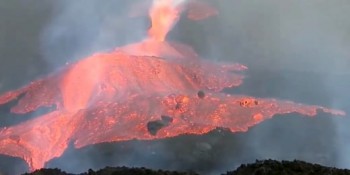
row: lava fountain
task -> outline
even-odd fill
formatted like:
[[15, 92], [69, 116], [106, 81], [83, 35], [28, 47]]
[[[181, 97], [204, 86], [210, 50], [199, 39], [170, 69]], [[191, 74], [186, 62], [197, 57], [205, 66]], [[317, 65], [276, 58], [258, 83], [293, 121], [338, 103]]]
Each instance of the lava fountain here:
[[206, 18], [217, 13], [207, 5], [195, 1], [155, 0], [149, 12], [152, 25], [145, 40], [124, 46], [107, 53], [97, 53], [71, 64], [44, 78], [37, 80], [22, 88], [4, 93], [0, 97], [0, 106], [18, 99], [17, 105], [11, 108], [11, 112], [22, 114], [35, 111], [40, 107], [48, 107], [55, 106], [54, 110], [46, 114], [13, 126], [1, 128], [0, 133], [0, 153], [5, 155], [23, 158], [32, 170], [44, 167], [46, 162], [56, 157], [60, 157], [72, 141], [77, 149], [92, 144], [123, 141], [134, 139], [145, 140], [158, 139], [177, 136], [183, 134], [204, 134], [218, 127], [228, 128], [232, 132], [245, 132], [252, 126], [271, 118], [276, 114], [299, 113], [306, 116], [315, 116], [319, 110], [334, 115], [346, 115], [343, 111], [334, 110], [319, 106], [301, 104], [269, 98], [257, 98], [241, 95], [226, 94], [221, 92], [224, 88], [232, 88], [240, 85], [244, 78], [241, 72], [247, 70], [246, 66], [235, 63], [219, 63], [201, 59], [191, 47], [184, 44], [166, 41], [166, 35], [179, 18], [182, 11], [188, 10], [189, 18], [195, 20]]

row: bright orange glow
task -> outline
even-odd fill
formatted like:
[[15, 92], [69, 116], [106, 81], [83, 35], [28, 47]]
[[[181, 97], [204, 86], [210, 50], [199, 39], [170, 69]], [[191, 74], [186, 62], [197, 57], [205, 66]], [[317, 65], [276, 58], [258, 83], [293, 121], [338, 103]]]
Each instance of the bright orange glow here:
[[244, 78], [241, 72], [247, 70], [246, 66], [236, 63], [224, 64], [201, 59], [191, 47], [178, 43], [164, 41], [166, 34], [178, 17], [179, 10], [166, 3], [151, 9], [152, 25], [150, 32], [151, 39], [125, 46], [108, 53], [96, 53], [62, 69], [54, 74], [42, 79], [34, 81], [25, 87], [0, 95], [0, 106], [18, 99], [17, 105], [11, 108], [11, 112], [24, 114], [29, 112], [36, 111], [39, 107], [57, 105], [54, 111], [19, 124], [14, 126], [0, 128], [0, 154], [23, 158], [32, 170], [44, 167], [46, 162], [56, 157], [60, 157], [67, 148], [69, 142], [74, 142], [74, 147], [79, 148], [96, 143], [123, 141], [134, 139], [147, 140], [178, 136], [182, 134], [204, 134], [218, 127], [228, 128], [231, 132], [239, 132], [246, 131], [251, 127], [278, 114], [285, 114], [295, 112], [308, 116], [315, 116], [319, 110], [335, 115], [345, 115], [344, 111], [339, 111], [319, 106], [306, 105], [269, 98], [257, 98], [240, 95], [231, 95], [220, 92], [225, 88], [232, 88], [240, 85]]
[[[57, 74], [34, 82], [24, 88], [6, 93], [0, 97], [0, 104], [5, 104], [19, 97], [19, 103], [10, 110], [15, 113], [24, 113], [35, 111], [38, 107], [55, 105], [59, 106], [55, 111], [18, 125], [0, 129], [0, 153], [23, 158], [33, 170], [41, 168], [51, 159], [62, 155], [69, 142], [74, 141], [76, 149], [92, 144], [138, 139], [145, 140], [172, 137], [182, 134], [204, 134], [218, 127], [228, 128], [233, 132], [246, 131], [252, 126], [272, 117], [276, 114], [283, 114], [295, 112], [309, 116], [315, 116], [318, 109], [336, 115], [344, 115], [344, 111], [338, 111], [317, 106], [310, 106], [272, 99], [266, 99], [235, 95], [226, 95], [218, 92], [227, 87], [239, 86], [242, 82], [243, 76], [235, 73], [247, 69], [242, 65], [237, 64], [229, 65], [222, 65], [197, 59], [183, 57], [188, 54], [177, 47], [177, 54], [183, 58], [164, 59], [152, 56], [132, 56], [122, 48], [110, 53], [100, 53], [84, 59], [68, 67]], [[158, 130], [150, 131], [147, 124], [154, 120], [160, 120], [161, 116], [169, 116], [171, 122]], [[142, 49], [145, 43], [133, 44], [134, 49], [141, 48], [138, 53], [143, 53]], [[165, 47], [157, 46], [157, 48], [168, 48], [174, 45], [168, 43]], [[196, 93], [203, 89], [205, 93], [202, 97]], [[157, 52], [153, 55], [163, 55]], [[20, 97], [21, 93], [26, 95]]]

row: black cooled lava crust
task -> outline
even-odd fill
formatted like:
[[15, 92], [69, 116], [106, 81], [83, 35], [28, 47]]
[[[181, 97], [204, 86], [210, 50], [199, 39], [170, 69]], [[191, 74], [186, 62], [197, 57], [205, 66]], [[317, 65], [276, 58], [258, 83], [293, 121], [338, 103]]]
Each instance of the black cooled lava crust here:
[[350, 170], [340, 169], [322, 166], [317, 164], [313, 164], [302, 161], [295, 160], [293, 161], [282, 161], [268, 160], [258, 161], [252, 164], [242, 165], [234, 171], [228, 172], [227, 171], [226, 175], [350, 175]]
[[[261, 161], [256, 161], [255, 163], [244, 165], [242, 165], [234, 171], [230, 171], [222, 175], [350, 175], [350, 170], [327, 167], [316, 164], [313, 164], [302, 161], [284, 161], [266, 160]], [[97, 171], [90, 170], [87, 172], [79, 175], [197, 175], [197, 173], [191, 172], [178, 172], [174, 171], [154, 170], [149, 169], [145, 168], [137, 168], [119, 167], [115, 168], [111, 167], [107, 167]], [[41, 169], [31, 173], [27, 173], [24, 175], [74, 175], [62, 171], [58, 169]]]
[[158, 170], [153, 170], [145, 168], [138, 168], [118, 167], [106, 167], [97, 171], [89, 170], [87, 171], [89, 172], [79, 174], [75, 174], [67, 173], [56, 168], [57, 169], [43, 169], [37, 170], [32, 173], [27, 173], [23, 175], [198, 175], [197, 173], [191, 172], [178, 172], [174, 171]]

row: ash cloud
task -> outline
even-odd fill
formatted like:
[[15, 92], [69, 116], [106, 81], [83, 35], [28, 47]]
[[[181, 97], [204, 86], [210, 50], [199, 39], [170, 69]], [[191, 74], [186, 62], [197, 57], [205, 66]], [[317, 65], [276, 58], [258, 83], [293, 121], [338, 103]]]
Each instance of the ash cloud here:
[[[90, 55], [93, 53], [111, 50], [119, 46], [129, 43], [141, 40], [145, 35], [149, 23], [146, 17], [136, 17], [132, 18], [128, 17], [129, 12], [133, 3], [125, 0], [115, 1], [104, 1], [102, 2], [94, 0], [80, 0], [74, 1], [65, 0], [61, 1], [54, 1], [52, 5], [53, 10], [52, 19], [50, 19], [46, 28], [42, 31], [41, 40], [41, 51], [50, 63], [54, 66], [61, 65], [65, 63], [80, 59]], [[134, 3], [138, 3], [136, 0]]]
[[[182, 36], [190, 33], [196, 36], [190, 37], [189, 42], [194, 43], [203, 47], [202, 54], [209, 54], [224, 59], [239, 61], [250, 65], [257, 69], [291, 70], [342, 74], [349, 73], [348, 68], [350, 65], [350, 49], [349, 36], [350, 23], [347, 18], [349, 15], [350, 2], [343, 0], [328, 1], [324, 0], [318, 1], [314, 0], [305, 2], [301, 0], [293, 1], [280, 1], [276, 0], [258, 1], [257, 0], [247, 1], [242, 0], [230, 1], [221, 0], [217, 2], [207, 1], [217, 7], [219, 11], [219, 17], [210, 21], [200, 21], [191, 27], [182, 25], [188, 32]], [[202, 27], [197, 29], [195, 25]]]

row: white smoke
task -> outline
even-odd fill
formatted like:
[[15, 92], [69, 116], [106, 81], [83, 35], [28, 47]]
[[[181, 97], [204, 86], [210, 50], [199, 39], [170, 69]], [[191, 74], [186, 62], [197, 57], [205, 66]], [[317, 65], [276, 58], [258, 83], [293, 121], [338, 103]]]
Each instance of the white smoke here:
[[64, 0], [62, 1], [55, 1], [53, 4], [53, 16], [46, 28], [42, 31], [41, 42], [41, 48], [42, 52], [52, 66], [62, 65], [66, 62], [72, 61], [83, 58], [90, 55], [95, 52], [114, 49], [115, 47], [139, 40], [144, 36], [148, 27], [146, 18], [129, 18], [128, 13], [131, 5], [130, 1], [108, 1], [101, 3], [100, 1], [90, 0], [82, 1], [84, 0], [70, 1]]
[[171, 4], [172, 5], [176, 7], [180, 5], [181, 5], [187, 1], [185, 0], [153, 0], [153, 6], [164, 5], [169, 5], [169, 1]]

